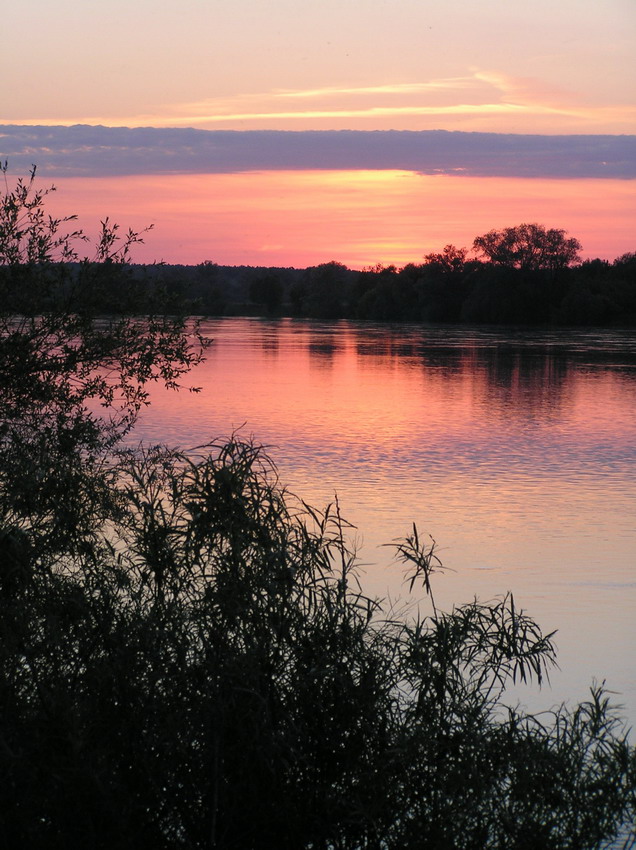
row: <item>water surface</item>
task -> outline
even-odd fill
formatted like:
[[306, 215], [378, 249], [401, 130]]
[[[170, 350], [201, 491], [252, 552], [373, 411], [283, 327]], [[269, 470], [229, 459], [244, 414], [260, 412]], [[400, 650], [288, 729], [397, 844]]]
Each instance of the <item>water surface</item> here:
[[289, 320], [227, 319], [206, 322], [205, 331], [215, 339], [206, 363], [191, 376], [201, 394], [153, 392], [151, 407], [144, 413], [134, 436], [189, 448], [239, 429], [269, 447], [285, 484], [311, 504], [323, 505], [337, 493], [343, 514], [357, 526], [364, 586], [370, 593], [394, 599], [405, 594], [402, 571], [384, 544], [408, 532], [414, 520], [421, 532], [434, 536], [447, 571], [436, 579], [436, 601], [447, 608], [477, 596], [485, 600], [509, 590], [547, 631], [558, 628], [559, 663], [549, 690], [514, 693], [535, 710], [565, 700], [585, 699], [591, 679], [606, 680], [632, 723], [636, 720], [636, 672], [633, 660], [636, 630], [636, 341], [634, 332], [526, 331], [381, 325], [345, 322], [331, 324]]

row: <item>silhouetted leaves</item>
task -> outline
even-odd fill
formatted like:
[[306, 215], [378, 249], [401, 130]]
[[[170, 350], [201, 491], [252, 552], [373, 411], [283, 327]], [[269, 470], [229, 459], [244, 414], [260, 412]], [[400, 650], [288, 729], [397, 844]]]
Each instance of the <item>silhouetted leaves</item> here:
[[[603, 689], [595, 688], [590, 703], [535, 718], [503, 707], [502, 698], [509, 681], [542, 681], [554, 660], [553, 643], [509, 595], [490, 603], [474, 602], [418, 619], [397, 618], [359, 590], [355, 560], [337, 504], [318, 512], [280, 489], [274, 465], [257, 446], [235, 439], [203, 448], [198, 458], [160, 448], [120, 453], [109, 520], [77, 534], [75, 550], [52, 559], [29, 550], [24, 539], [5, 533], [0, 544], [30, 558], [29, 581], [9, 579], [0, 598], [0, 683], [3, 711], [0, 757], [5, 792], [0, 806], [0, 834], [8, 846], [157, 847], [488, 847], [533, 846], [593, 848], [627, 819], [633, 805], [634, 759]], [[435, 555], [415, 529], [397, 548], [430, 594]]]

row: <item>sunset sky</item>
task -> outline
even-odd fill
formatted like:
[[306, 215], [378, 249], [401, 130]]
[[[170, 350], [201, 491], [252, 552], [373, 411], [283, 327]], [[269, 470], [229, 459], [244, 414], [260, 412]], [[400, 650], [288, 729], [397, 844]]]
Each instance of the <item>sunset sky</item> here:
[[465, 246], [484, 231], [530, 220], [566, 229], [583, 243], [584, 255], [609, 258], [636, 248], [636, 4], [631, 0], [534, 0], [320, 0], [232, 0], [160, 0], [99, 4], [90, 0], [26, 0], [3, 11], [3, 48], [0, 57], [0, 158], [8, 160], [10, 180], [36, 164], [44, 186], [54, 182], [53, 211], [78, 213], [87, 232], [105, 215], [133, 228], [155, 225], [135, 259], [175, 262], [305, 266], [335, 259], [352, 266], [415, 261], [449, 242]]

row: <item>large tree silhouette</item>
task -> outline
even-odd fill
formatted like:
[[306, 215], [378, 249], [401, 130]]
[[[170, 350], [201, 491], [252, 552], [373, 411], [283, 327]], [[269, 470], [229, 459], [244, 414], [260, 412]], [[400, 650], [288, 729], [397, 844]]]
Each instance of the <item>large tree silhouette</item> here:
[[576, 238], [566, 236], [567, 231], [553, 228], [547, 229], [542, 225], [534, 223], [530, 224], [523, 223], [517, 226], [505, 228], [501, 230], [492, 230], [474, 240], [472, 247], [491, 262], [503, 266], [528, 270], [546, 269], [553, 270], [564, 268], [571, 265], [579, 260], [579, 252], [582, 246]]

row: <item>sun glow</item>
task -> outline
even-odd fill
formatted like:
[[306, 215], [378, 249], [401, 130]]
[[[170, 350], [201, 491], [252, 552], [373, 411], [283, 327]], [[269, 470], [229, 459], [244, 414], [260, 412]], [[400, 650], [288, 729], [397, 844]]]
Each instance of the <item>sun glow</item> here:
[[58, 181], [59, 191], [51, 196], [52, 211], [77, 212], [86, 230], [91, 233], [105, 214], [125, 227], [142, 228], [151, 224], [156, 228], [134, 254], [137, 260], [195, 264], [209, 259], [222, 264], [304, 267], [336, 259], [355, 269], [378, 263], [402, 265], [420, 261], [425, 253], [441, 249], [447, 243], [470, 246], [474, 237], [493, 228], [531, 221], [564, 228], [582, 242], [585, 256], [611, 259], [634, 248], [633, 235], [636, 230], [636, 192], [632, 181], [608, 180], [555, 180], [426, 176], [404, 171], [272, 171], [233, 174], [150, 176], [107, 178], [70, 178]]

